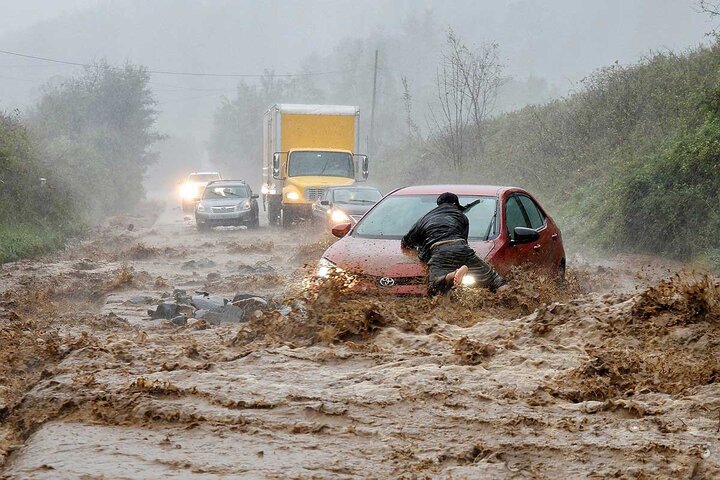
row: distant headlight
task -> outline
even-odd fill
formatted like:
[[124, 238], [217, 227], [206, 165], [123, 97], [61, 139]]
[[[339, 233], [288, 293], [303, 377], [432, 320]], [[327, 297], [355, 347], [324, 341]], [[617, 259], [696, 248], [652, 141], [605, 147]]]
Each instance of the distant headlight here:
[[463, 277], [462, 281], [462, 285], [465, 286], [472, 286], [476, 284], [476, 280], [475, 277], [469, 274], [467, 274]]
[[187, 199], [193, 199], [198, 197], [199, 193], [199, 188], [197, 184], [191, 183], [183, 183], [180, 188], [180, 194], [182, 198]]
[[338, 272], [342, 272], [342, 269], [338, 268], [334, 263], [330, 261], [325, 258], [321, 258], [318, 263], [318, 267], [316, 271], [316, 276], [323, 278], [328, 278], [332, 271]]
[[301, 197], [300, 196], [297, 192], [291, 191], [286, 193], [286, 198], [290, 200], [295, 201], [300, 200]]
[[331, 216], [332, 223], [333, 222], [337, 224], [346, 223], [350, 221], [350, 217], [344, 212], [340, 210], [334, 210]]
[[205, 206], [201, 203], [197, 205], [197, 211], [200, 212], [205, 212], [206, 210]]

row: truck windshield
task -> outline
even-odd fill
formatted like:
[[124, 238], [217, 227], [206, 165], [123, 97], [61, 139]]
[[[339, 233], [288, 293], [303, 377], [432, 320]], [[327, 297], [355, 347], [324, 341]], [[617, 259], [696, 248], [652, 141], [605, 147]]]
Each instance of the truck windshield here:
[[288, 167], [288, 177], [309, 176], [329, 176], [354, 178], [354, 169], [351, 155], [347, 153], [337, 152], [305, 151], [296, 151], [291, 154]]

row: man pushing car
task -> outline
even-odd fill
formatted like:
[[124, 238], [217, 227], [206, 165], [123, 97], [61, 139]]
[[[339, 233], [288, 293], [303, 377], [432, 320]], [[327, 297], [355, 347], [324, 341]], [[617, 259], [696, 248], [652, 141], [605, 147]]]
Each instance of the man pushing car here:
[[457, 195], [446, 191], [437, 198], [438, 206], [419, 219], [401, 241], [402, 248], [416, 249], [419, 259], [428, 265], [428, 294], [433, 295], [446, 293], [452, 288], [462, 285], [466, 275], [471, 274], [475, 285], [488, 288], [492, 291], [497, 291], [507, 284], [506, 280], [501, 276], [487, 263], [476, 255], [475, 251], [468, 245], [469, 222], [464, 212], [475, 205], [461, 206]]

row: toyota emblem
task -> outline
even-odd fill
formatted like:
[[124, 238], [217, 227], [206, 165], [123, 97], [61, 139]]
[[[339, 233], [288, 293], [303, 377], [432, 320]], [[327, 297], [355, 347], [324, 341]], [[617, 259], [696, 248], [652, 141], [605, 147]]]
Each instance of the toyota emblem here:
[[382, 277], [379, 281], [380, 286], [385, 287], [391, 287], [395, 285], [395, 281], [393, 278], [387, 277]]

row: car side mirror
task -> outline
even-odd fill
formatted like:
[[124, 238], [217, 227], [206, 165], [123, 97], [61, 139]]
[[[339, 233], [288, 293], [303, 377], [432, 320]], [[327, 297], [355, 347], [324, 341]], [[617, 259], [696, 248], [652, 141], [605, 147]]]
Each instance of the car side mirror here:
[[320, 205], [327, 206], [331, 205], [329, 204], [331, 203], [327, 200], [322, 200], [321, 202], [320, 200]]
[[258, 199], [259, 197], [259, 195], [257, 194], [252, 194], [250, 198], [253, 199]]
[[274, 179], [280, 179], [281, 177], [280, 166], [280, 152], [275, 152], [273, 155], [273, 167], [272, 165], [273, 170], [272, 174]]
[[534, 242], [538, 240], [540, 236], [538, 232], [534, 229], [523, 227], [514, 227], [514, 235], [513, 244], [525, 244]]
[[335, 226], [331, 230], [333, 235], [339, 238], [346, 236], [349, 232], [351, 228], [351, 224], [349, 223], [343, 223]]

